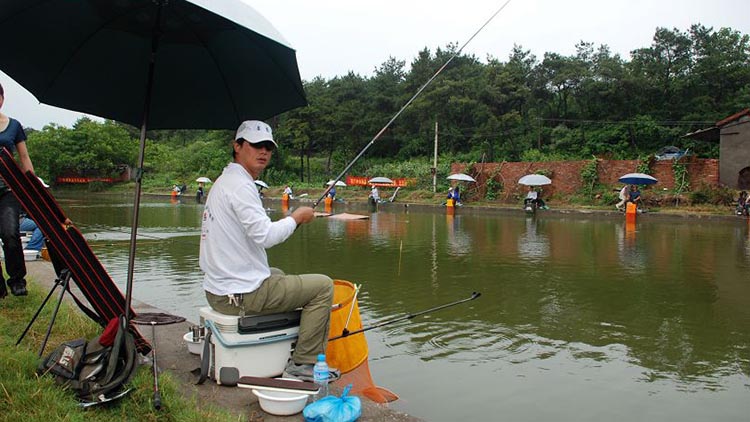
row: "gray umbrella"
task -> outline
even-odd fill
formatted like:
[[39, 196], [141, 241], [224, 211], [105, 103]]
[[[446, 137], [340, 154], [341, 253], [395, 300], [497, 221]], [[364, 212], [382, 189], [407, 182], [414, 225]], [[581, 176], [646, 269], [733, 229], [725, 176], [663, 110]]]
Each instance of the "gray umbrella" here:
[[241, 0], [0, 0], [0, 39], [7, 40], [0, 56], [0, 68], [44, 103], [127, 123], [141, 128], [126, 294], [126, 319], [130, 307], [146, 129], [234, 129], [244, 119], [264, 119], [306, 104], [294, 51], [268, 21]]

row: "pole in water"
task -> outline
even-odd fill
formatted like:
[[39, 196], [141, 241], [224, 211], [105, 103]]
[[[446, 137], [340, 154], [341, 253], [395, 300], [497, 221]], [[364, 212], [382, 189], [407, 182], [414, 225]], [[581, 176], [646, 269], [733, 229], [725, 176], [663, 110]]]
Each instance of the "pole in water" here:
[[381, 327], [418, 316], [433, 312], [450, 307], [476, 299], [481, 296], [481, 292], [473, 292], [470, 297], [453, 302], [438, 306], [422, 311], [411, 314], [409, 314], [363, 328], [350, 332], [345, 331], [342, 335], [329, 339], [329, 341], [333, 341], [356, 334], [371, 330], [372, 329]]
[[312, 208], [316, 208], [319, 203], [326, 197], [332, 188], [341, 179], [375, 142], [403, 112], [432, 82], [463, 50], [510, 2], [512, 0], [506, 0], [500, 8], [487, 20], [428, 80], [425, 84], [421, 86], [418, 90], [385, 125], [357, 155], [331, 183], [323, 193], [321, 197], [313, 203]]

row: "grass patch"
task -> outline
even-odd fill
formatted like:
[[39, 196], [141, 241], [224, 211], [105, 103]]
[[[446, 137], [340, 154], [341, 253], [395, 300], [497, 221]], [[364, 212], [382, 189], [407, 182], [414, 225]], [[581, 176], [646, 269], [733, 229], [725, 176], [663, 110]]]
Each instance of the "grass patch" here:
[[[199, 405], [195, 399], [186, 400], [179, 391], [179, 385], [168, 372], [160, 374], [159, 382], [163, 403], [162, 411], [153, 410], [153, 375], [150, 365], [141, 365], [131, 384], [133, 392], [115, 404], [85, 410], [78, 407], [78, 402], [73, 393], [57, 385], [50, 376], [39, 377], [35, 374], [39, 359], [37, 355], [53, 312], [59, 289], [51, 298], [19, 346], [14, 345], [48, 292], [33, 283], [28, 283], [29, 295], [21, 298], [10, 296], [0, 300], [0, 372], [0, 413], [2, 420], [37, 421], [110, 421], [114, 420], [131, 421], [236, 421], [237, 417], [223, 410], [204, 404]], [[72, 304], [63, 303], [58, 314], [44, 353], [46, 355], [64, 341], [82, 337], [89, 339], [101, 333], [101, 327], [89, 319]]]

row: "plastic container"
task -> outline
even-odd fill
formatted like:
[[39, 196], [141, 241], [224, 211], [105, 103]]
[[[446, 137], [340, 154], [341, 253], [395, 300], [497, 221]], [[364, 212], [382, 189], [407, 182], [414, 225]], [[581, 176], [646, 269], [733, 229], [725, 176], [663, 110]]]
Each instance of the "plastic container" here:
[[[306, 405], [309, 394], [286, 391], [278, 391], [253, 388], [252, 392], [258, 399], [261, 409], [270, 414], [283, 416], [296, 414], [302, 411]], [[291, 380], [293, 379], [281, 378]]]
[[[271, 324], [272, 328], [260, 330], [245, 334], [239, 332], [239, 316], [226, 315], [218, 313], [209, 307], [200, 308], [200, 325], [208, 328], [212, 331], [209, 375], [219, 384], [232, 385], [241, 377], [245, 376], [268, 377], [276, 377], [282, 374], [298, 336], [299, 328], [299, 322], [290, 321], [281, 314], [277, 315], [286, 325], [282, 327]], [[265, 320], [271, 316], [267, 315], [257, 317]]]
[[24, 256], [24, 260], [27, 261], [34, 261], [38, 259], [40, 252], [41, 251], [35, 250], [25, 249], [24, 251], [23, 249]]
[[317, 400], [324, 397], [328, 396], [329, 392], [328, 384], [330, 375], [329, 371], [329, 367], [326, 361], [325, 354], [319, 354], [317, 357], [317, 361], [313, 368], [313, 376], [315, 384], [319, 385], [319, 390], [315, 398]]
[[196, 341], [193, 339], [193, 335], [192, 331], [185, 334], [183, 338], [187, 345], [188, 350], [191, 354], [200, 355], [202, 351], [203, 347], [203, 341], [201, 340]]

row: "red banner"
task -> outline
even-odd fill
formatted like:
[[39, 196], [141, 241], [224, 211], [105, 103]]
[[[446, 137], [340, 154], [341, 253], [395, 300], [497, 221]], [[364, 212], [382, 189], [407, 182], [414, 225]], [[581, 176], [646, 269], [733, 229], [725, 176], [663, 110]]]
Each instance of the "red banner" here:
[[[349, 186], [368, 186], [373, 185], [367, 181], [371, 179], [371, 177], [361, 176], [346, 176], [345, 183]], [[386, 187], [404, 187], [408, 186], [413, 179], [403, 178], [390, 178], [394, 182], [393, 184], [383, 183], [374, 183], [375, 186]]]
[[95, 181], [107, 183], [113, 183], [115, 179], [111, 178], [100, 178], [78, 177], [56, 177], [56, 183], [59, 184], [67, 183], [74, 184], [80, 184], [93, 182]]

